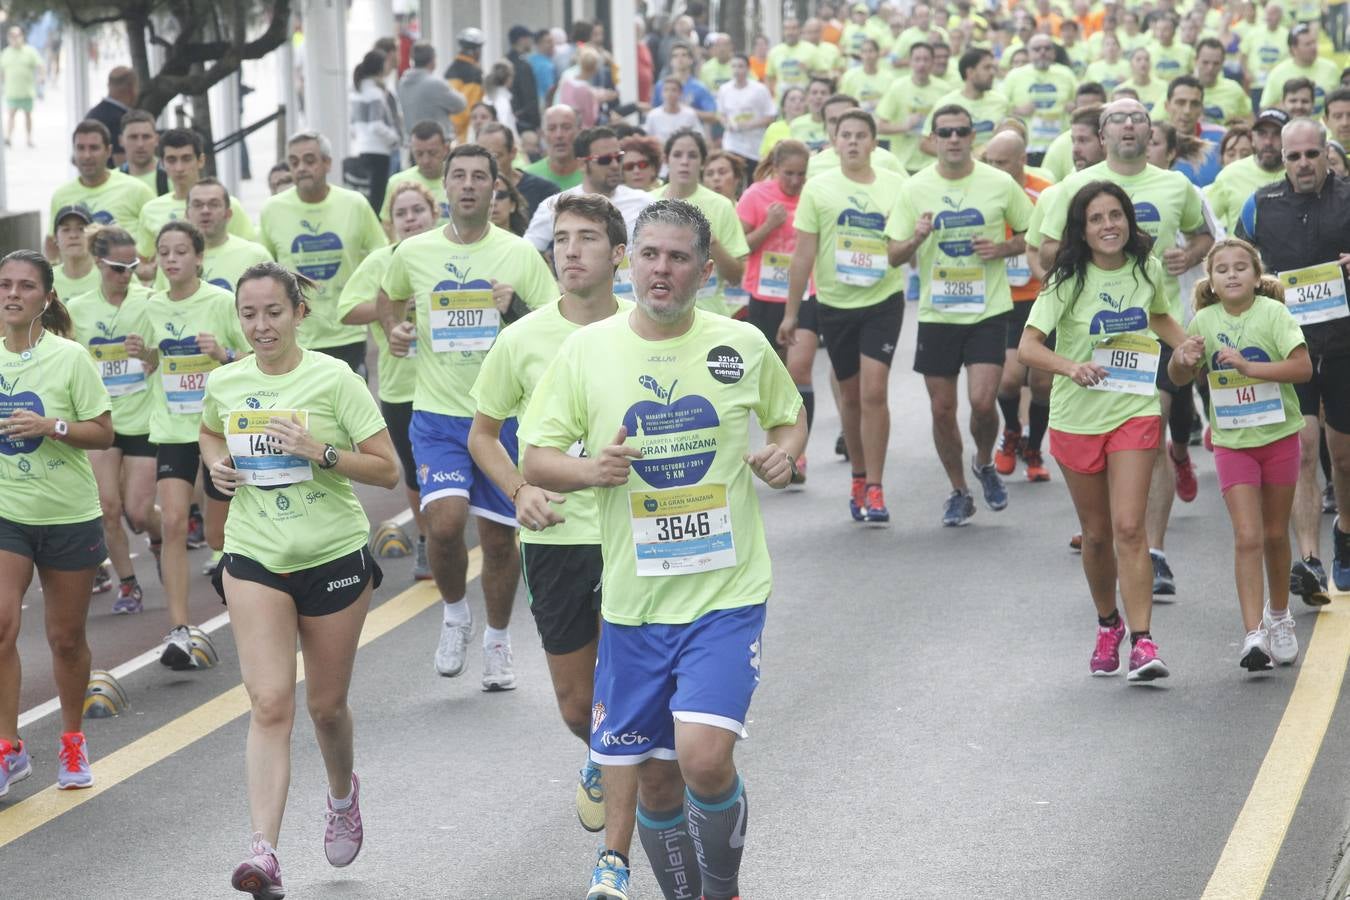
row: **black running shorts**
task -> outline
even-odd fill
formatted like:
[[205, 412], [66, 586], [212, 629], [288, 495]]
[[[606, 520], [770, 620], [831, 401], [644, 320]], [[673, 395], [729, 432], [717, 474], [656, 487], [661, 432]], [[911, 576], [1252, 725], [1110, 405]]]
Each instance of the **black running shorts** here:
[[1326, 425], [1343, 434], [1350, 434], [1350, 356], [1313, 357], [1313, 378], [1308, 382], [1294, 385], [1300, 402], [1301, 412], [1306, 416], [1319, 416], [1319, 407], [1325, 409]]
[[957, 377], [964, 366], [979, 364], [990, 364], [1002, 367], [1005, 363], [1008, 336], [1007, 314], [999, 314], [972, 324], [920, 322], [918, 328], [914, 370], [920, 374], [941, 377]]
[[253, 582], [287, 594], [293, 599], [299, 616], [318, 617], [339, 612], [358, 600], [368, 584], [377, 589], [382, 582], [382, 571], [367, 548], [362, 548], [330, 562], [311, 568], [283, 574], [272, 572], [253, 559], [234, 553], [224, 554], [212, 577], [212, 583], [222, 600], [228, 603], [222, 577], [226, 571], [236, 580]]
[[580, 650], [598, 637], [603, 565], [599, 545], [556, 545], [521, 543], [521, 564], [527, 591], [527, 597], [545, 652], [554, 655], [562, 655]]
[[819, 310], [820, 332], [837, 378], [842, 382], [859, 374], [863, 356], [891, 366], [903, 320], [904, 302], [903, 292], [898, 292], [879, 303], [861, 308], [836, 308], [821, 303]]

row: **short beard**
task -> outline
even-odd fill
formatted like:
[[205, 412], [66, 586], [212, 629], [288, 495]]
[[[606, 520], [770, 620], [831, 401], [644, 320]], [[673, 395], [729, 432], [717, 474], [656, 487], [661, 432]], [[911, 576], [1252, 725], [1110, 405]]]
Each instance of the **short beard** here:
[[696, 303], [696, 296], [692, 296], [678, 304], [673, 303], [667, 307], [657, 308], [648, 298], [635, 294], [636, 302], [644, 314], [659, 324], [670, 325], [680, 321], [687, 316]]

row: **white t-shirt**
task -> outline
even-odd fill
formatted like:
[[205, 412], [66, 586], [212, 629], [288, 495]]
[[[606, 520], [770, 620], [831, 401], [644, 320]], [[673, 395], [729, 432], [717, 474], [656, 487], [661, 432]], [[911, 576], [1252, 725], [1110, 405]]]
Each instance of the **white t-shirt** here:
[[[775, 115], [775, 107], [771, 95], [764, 85], [756, 81], [749, 81], [745, 88], [740, 88], [732, 81], [721, 86], [717, 93], [717, 110], [733, 122], [737, 121], [739, 117], [747, 121]], [[760, 147], [766, 131], [766, 126], [750, 130], [726, 131], [723, 136], [723, 149], [749, 159], [758, 160]]]
[[644, 127], [648, 134], [657, 138], [663, 143], [671, 135], [684, 128], [691, 128], [702, 131], [702, 124], [696, 112], [688, 106], [682, 105], [680, 111], [671, 114], [662, 107], [654, 108], [648, 113]]

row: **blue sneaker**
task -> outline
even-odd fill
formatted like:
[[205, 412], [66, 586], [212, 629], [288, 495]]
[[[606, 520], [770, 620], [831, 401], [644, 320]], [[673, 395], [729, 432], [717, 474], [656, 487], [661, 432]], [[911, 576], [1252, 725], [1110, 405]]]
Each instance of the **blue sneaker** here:
[[587, 765], [581, 770], [575, 796], [576, 810], [582, 826], [586, 831], [594, 833], [602, 831], [606, 821], [601, 769], [588, 759]]
[[975, 513], [976, 509], [972, 496], [968, 491], [954, 490], [949, 496], [945, 504], [942, 524], [947, 527], [955, 527], [964, 526]]
[[0, 798], [7, 794], [10, 785], [26, 778], [32, 774], [31, 762], [25, 748], [21, 742], [17, 749], [12, 742], [0, 739]]
[[629, 900], [628, 888], [630, 879], [629, 868], [620, 856], [613, 851], [603, 850], [600, 854], [593, 872], [592, 884], [586, 900]]
[[61, 735], [61, 748], [59, 752], [60, 764], [58, 770], [58, 788], [62, 790], [78, 789], [92, 787], [94, 780], [87, 755], [87, 744], [84, 734], [79, 732], [71, 732]]
[[867, 522], [878, 523], [884, 523], [889, 522], [890, 518], [885, 502], [882, 486], [878, 484], [866, 485], [865, 500], [865, 514]]
[[977, 465], [972, 459], [972, 472], [980, 482], [985, 500], [990, 509], [994, 511], [1000, 511], [1006, 508], [1008, 501], [1006, 488], [993, 463], [989, 463], [982, 467]]
[[1339, 527], [1339, 515], [1333, 521], [1332, 529], [1334, 548], [1334, 554], [1332, 570], [1332, 576], [1335, 587], [1339, 591], [1350, 591], [1350, 535], [1341, 531]]
[[851, 482], [849, 505], [851, 516], [856, 521], [864, 521], [866, 517], [866, 490], [865, 477], [854, 475]]

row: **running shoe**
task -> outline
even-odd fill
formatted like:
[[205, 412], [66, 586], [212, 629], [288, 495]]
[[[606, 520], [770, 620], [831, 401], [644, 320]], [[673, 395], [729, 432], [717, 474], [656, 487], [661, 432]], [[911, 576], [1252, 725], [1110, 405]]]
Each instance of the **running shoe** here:
[[212, 551], [211, 557], [204, 565], [202, 569], [202, 575], [209, 577], [214, 576], [216, 569], [220, 563], [220, 561], [223, 556], [223, 552], [219, 551]]
[[113, 603], [112, 612], [117, 615], [124, 615], [140, 613], [143, 609], [143, 592], [138, 583], [134, 582], [130, 584], [121, 584], [119, 588], [118, 599]]
[[350, 806], [341, 810], [334, 809], [331, 798], [327, 802], [324, 842], [324, 851], [329, 864], [335, 867], [346, 867], [358, 856], [363, 843], [363, 827], [359, 805], [360, 782], [358, 776], [353, 771], [351, 782]]
[[1081, 552], [1082, 548], [1082, 534], [1081, 533], [1075, 533], [1071, 538], [1069, 542], [1069, 546], [1072, 551]]
[[1250, 672], [1265, 671], [1272, 669], [1271, 645], [1269, 635], [1265, 627], [1261, 627], [1247, 633], [1245, 638], [1239, 663], [1242, 668]]
[[593, 873], [592, 884], [586, 900], [629, 900], [628, 888], [630, 879], [629, 869], [618, 855], [606, 850], [601, 850]]
[[865, 477], [859, 476], [853, 476], [851, 483], [849, 505], [850, 512], [854, 521], [864, 521], [866, 517], [866, 488]]
[[92, 594], [102, 594], [110, 591], [113, 585], [113, 577], [108, 565], [105, 561], [96, 571], [96, 574], [92, 589]]
[[413, 576], [416, 581], [424, 581], [432, 579], [433, 574], [430, 568], [425, 537], [419, 537], [415, 550], [415, 558], [413, 570]]
[[1339, 515], [1332, 522], [1332, 532], [1334, 547], [1334, 554], [1332, 570], [1332, 579], [1338, 591], [1350, 591], [1350, 535], [1341, 531], [1339, 527]]
[[1276, 616], [1267, 604], [1263, 612], [1263, 628], [1269, 635], [1270, 656], [1278, 665], [1292, 665], [1298, 657], [1299, 647], [1295, 630], [1295, 621], [1289, 610], [1285, 610], [1281, 615]]
[[204, 529], [204, 520], [197, 506], [193, 505], [190, 510], [186, 543], [188, 549], [199, 549], [207, 544]]
[[1090, 661], [1090, 671], [1092, 676], [1114, 676], [1120, 674], [1122, 667], [1120, 655], [1120, 646], [1126, 634], [1124, 619], [1118, 615], [1116, 625], [1108, 627], [1099, 625], [1097, 632], [1096, 645]]
[[866, 486], [865, 497], [865, 512], [866, 520], [870, 523], [884, 523], [889, 522], [890, 518], [889, 512], [885, 504], [882, 486], [878, 484], [874, 484]]
[[177, 671], [181, 671], [198, 668], [198, 662], [192, 651], [191, 637], [187, 625], [181, 625], [173, 628], [165, 638], [160, 659], [161, 664]]
[[1290, 593], [1300, 596], [1304, 603], [1310, 606], [1321, 606], [1329, 604], [1331, 599], [1328, 589], [1327, 575], [1322, 563], [1315, 557], [1306, 557], [1295, 562], [1291, 568], [1290, 577]]
[[1188, 453], [1185, 459], [1179, 461], [1173, 454], [1173, 444], [1169, 441], [1168, 450], [1173, 465], [1176, 495], [1182, 501], [1188, 503], [1194, 501], [1198, 492], [1198, 484], [1193, 464]]
[[972, 460], [971, 470], [980, 482], [986, 504], [993, 511], [1000, 511], [1006, 508], [1008, 501], [1006, 488], [993, 463], [980, 467]]
[[1176, 592], [1174, 575], [1164, 555], [1150, 550], [1150, 555], [1153, 571], [1153, 594], [1157, 596], [1174, 596]]
[[944, 505], [944, 511], [942, 519], [943, 526], [954, 527], [964, 526], [975, 513], [976, 509], [972, 495], [968, 491], [954, 490], [949, 496]]
[[807, 476], [806, 470], [807, 464], [806, 456], [802, 455], [795, 460], [795, 471], [791, 478], [791, 484], [799, 485], [806, 484]]
[[59, 751], [58, 788], [62, 790], [80, 789], [91, 787], [94, 781], [87, 754], [87, 744], [84, 734], [80, 732], [66, 732], [61, 737], [61, 746]]
[[471, 618], [463, 624], [451, 624], [443, 622], [440, 637], [434, 659], [436, 671], [443, 677], [456, 677], [462, 673], [466, 664], [466, 653], [473, 626]]
[[1170, 673], [1166, 665], [1158, 655], [1156, 645], [1151, 638], [1144, 637], [1140, 639], [1134, 646], [1130, 656], [1128, 680], [1132, 682], [1145, 682], [1168, 677]]
[[494, 642], [484, 648], [484, 667], [482, 679], [482, 691], [493, 692], [515, 690], [515, 677], [513, 665], [513, 657], [510, 644], [505, 642]]
[[28, 778], [32, 773], [31, 760], [25, 745], [21, 740], [17, 748], [12, 744], [6, 741], [0, 741], [0, 754], [8, 768], [8, 783], [13, 784]]
[[254, 900], [281, 900], [285, 894], [282, 882], [279, 862], [275, 851], [259, 831], [252, 836], [250, 851], [250, 857], [236, 866], [231, 878], [231, 885], [238, 891], [251, 894]]
[[582, 828], [589, 832], [594, 833], [602, 831], [605, 825], [604, 791], [602, 781], [602, 769], [589, 759], [586, 765], [580, 772], [575, 798], [576, 809]]
[[1029, 482], [1048, 482], [1052, 478], [1044, 462], [1042, 452], [1038, 450], [1025, 449], [1023, 453], [1026, 477]]
[[841, 456], [846, 462], [849, 458], [849, 456], [845, 436], [842, 429], [837, 438], [835, 445], [835, 451], [836, 455]]
[[1337, 503], [1333, 484], [1328, 483], [1324, 489], [1322, 497], [1321, 509], [1323, 514], [1337, 514]]
[[1004, 428], [1000, 444], [994, 455], [994, 464], [997, 471], [1000, 475], [1009, 475], [1015, 471], [1017, 460], [1023, 449], [1023, 438], [1020, 431]]

